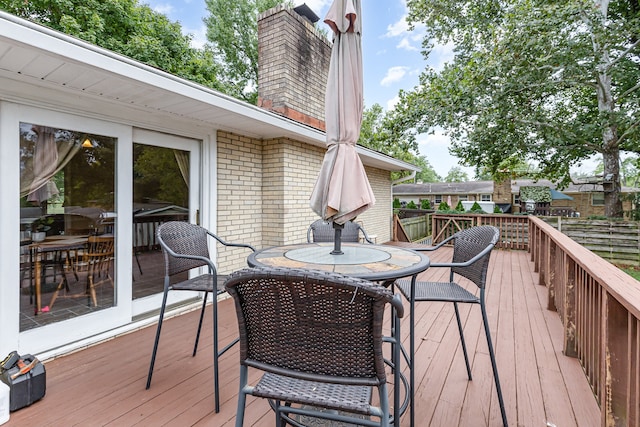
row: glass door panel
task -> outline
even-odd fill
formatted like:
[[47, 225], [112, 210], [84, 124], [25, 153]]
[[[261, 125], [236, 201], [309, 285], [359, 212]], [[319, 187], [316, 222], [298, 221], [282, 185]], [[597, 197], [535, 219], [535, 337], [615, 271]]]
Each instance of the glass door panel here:
[[[117, 138], [21, 122], [20, 130], [20, 332], [110, 308], [116, 305], [115, 260], [115, 174]], [[91, 255], [92, 242], [99, 238], [106, 242], [106, 248], [101, 255], [99, 264]]]
[[[199, 169], [199, 141], [170, 135], [140, 130], [134, 131], [133, 157], [133, 208], [132, 227], [133, 237], [132, 295], [134, 315], [142, 314], [158, 308], [164, 285], [164, 261], [161, 249], [156, 237], [156, 231], [160, 224], [169, 221], [195, 222], [198, 207]], [[198, 296], [180, 292], [169, 294], [170, 304]], [[189, 273], [184, 273], [182, 278], [186, 279]], [[181, 277], [173, 277], [174, 282]]]

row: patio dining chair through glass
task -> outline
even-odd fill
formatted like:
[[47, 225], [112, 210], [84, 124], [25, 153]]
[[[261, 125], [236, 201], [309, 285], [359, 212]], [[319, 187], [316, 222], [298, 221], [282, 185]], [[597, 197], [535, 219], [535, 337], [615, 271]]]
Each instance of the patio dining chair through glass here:
[[[213, 360], [215, 413], [219, 412], [219, 391], [218, 358], [238, 342], [237, 338], [219, 351], [218, 346], [217, 296], [224, 291], [224, 283], [227, 277], [219, 274], [213, 262], [210, 257], [208, 243], [210, 237], [224, 246], [245, 248], [256, 251], [251, 245], [242, 243], [233, 243], [227, 242], [204, 228], [191, 223], [176, 221], [172, 221], [161, 224], [156, 231], [157, 239], [161, 246], [165, 262], [164, 292], [146, 386], [148, 390], [151, 382], [167, 300], [169, 290], [182, 291], [195, 291], [204, 292], [202, 305], [194, 347], [192, 356], [196, 355], [208, 294], [212, 292], [213, 322]], [[187, 272], [193, 269], [207, 266], [208, 272], [177, 283], [171, 283], [171, 277], [177, 274]]]
[[[274, 425], [281, 426], [285, 423], [295, 426], [304, 425], [305, 420], [318, 418], [352, 424], [371, 426], [387, 426], [395, 422], [408, 404], [408, 385], [399, 370], [400, 346], [394, 337], [399, 337], [399, 318], [404, 314], [399, 294], [394, 296], [389, 289], [372, 282], [333, 273], [314, 270], [277, 268], [252, 268], [233, 273], [226, 283], [226, 290], [234, 298], [240, 333], [240, 386], [235, 427], [243, 426], [247, 394], [268, 399], [276, 418]], [[397, 325], [392, 336], [383, 337], [383, 318], [387, 304], [392, 306], [392, 324]], [[393, 411], [391, 411], [385, 366], [390, 366], [393, 371]], [[391, 342], [391, 361], [383, 358], [383, 342]], [[249, 368], [262, 371], [262, 378], [250, 383]], [[404, 401], [399, 402], [404, 385]]]
[[[431, 301], [448, 302], [453, 303], [469, 381], [472, 379], [471, 370], [458, 307], [459, 303], [480, 304], [485, 333], [488, 346], [503, 424], [507, 427], [507, 419], [500, 384], [493, 346], [489, 329], [485, 300], [485, 291], [490, 255], [499, 238], [499, 230], [492, 226], [478, 226], [460, 231], [433, 247], [417, 248], [412, 249], [423, 251], [433, 251], [451, 242], [453, 243], [453, 257], [451, 263], [431, 263], [430, 268], [444, 267], [450, 269], [449, 282], [431, 282], [403, 279], [396, 281], [395, 285], [410, 303], [410, 340], [411, 372], [414, 372], [413, 367], [415, 315], [414, 314], [415, 302]], [[456, 275], [466, 278], [475, 284], [479, 289], [479, 297], [472, 293], [455, 281]], [[413, 388], [413, 378], [410, 382]]]

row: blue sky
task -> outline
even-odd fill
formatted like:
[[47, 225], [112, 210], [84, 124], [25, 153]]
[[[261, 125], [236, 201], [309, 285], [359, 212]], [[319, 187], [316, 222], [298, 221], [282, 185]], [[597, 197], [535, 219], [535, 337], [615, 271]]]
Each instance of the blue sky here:
[[[419, 28], [409, 33], [405, 20], [406, 12], [406, 0], [362, 0], [364, 81], [365, 101], [367, 108], [377, 102], [387, 110], [394, 107], [400, 89], [411, 90], [418, 82], [419, 74], [427, 65], [420, 51], [423, 31]], [[208, 15], [204, 0], [140, 0], [150, 5], [153, 9], [166, 15], [173, 21], [179, 21], [185, 33], [193, 35], [194, 46], [202, 46], [206, 41], [206, 31], [202, 19]], [[438, 174], [444, 177], [453, 166], [459, 166], [457, 159], [448, 154], [449, 139], [443, 135], [437, 133], [433, 135], [420, 135], [419, 140], [420, 153], [425, 155]], [[329, 28], [322, 22], [332, 0], [295, 0], [295, 5], [306, 3], [320, 18], [320, 27]], [[430, 59], [429, 65], [438, 68], [451, 57], [450, 49], [443, 48], [435, 51]], [[472, 168], [462, 168], [469, 173], [469, 178], [473, 178]]]

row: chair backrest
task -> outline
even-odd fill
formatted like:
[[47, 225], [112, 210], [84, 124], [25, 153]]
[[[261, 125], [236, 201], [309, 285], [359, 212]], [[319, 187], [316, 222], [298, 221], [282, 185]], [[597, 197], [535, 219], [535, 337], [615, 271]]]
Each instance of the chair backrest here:
[[[335, 230], [333, 227], [333, 223], [320, 219], [315, 221], [309, 226], [307, 234], [307, 240], [309, 243], [314, 242], [333, 242], [335, 237]], [[362, 231], [364, 237], [369, 240], [363, 228], [358, 224], [348, 220], [344, 225], [344, 227], [341, 233], [341, 242], [359, 242], [360, 236], [360, 232]]]
[[157, 239], [162, 248], [165, 261], [165, 275], [169, 276], [191, 270], [191, 269], [203, 266], [208, 265], [204, 260], [199, 260], [180, 258], [171, 255], [170, 250], [177, 254], [203, 257], [208, 259], [210, 256], [207, 241], [207, 230], [197, 225], [186, 222], [176, 221], [170, 221], [160, 225], [157, 229], [156, 234]]
[[469, 266], [461, 267], [452, 267], [451, 271], [464, 277], [472, 281], [480, 288], [485, 288], [487, 272], [491, 252], [499, 238], [499, 231], [496, 227], [490, 226], [477, 226], [460, 231], [454, 235], [454, 246], [453, 263], [463, 263], [470, 260], [480, 254], [485, 252], [480, 258]]
[[87, 244], [83, 251], [77, 256], [81, 257], [84, 262], [80, 263], [76, 266], [81, 271], [83, 267], [91, 271], [102, 271], [108, 269], [111, 261], [114, 257], [114, 236], [89, 236], [87, 240]]
[[225, 284], [228, 293], [234, 298], [240, 333], [240, 354], [241, 364], [296, 378], [344, 384], [379, 385], [386, 381], [384, 362], [382, 355], [382, 324], [385, 305], [390, 302], [401, 310], [401, 304], [388, 289], [371, 282], [332, 273], [311, 270], [276, 268], [255, 268], [241, 270], [232, 274]]

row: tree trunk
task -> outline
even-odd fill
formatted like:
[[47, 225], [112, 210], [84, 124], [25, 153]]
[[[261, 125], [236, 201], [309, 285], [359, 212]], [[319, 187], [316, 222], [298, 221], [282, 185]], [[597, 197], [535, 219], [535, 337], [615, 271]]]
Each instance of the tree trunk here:
[[[612, 95], [612, 88], [611, 77], [608, 72], [611, 62], [607, 48], [599, 43], [593, 37], [594, 54], [600, 58], [597, 75], [597, 98], [599, 111], [606, 121], [603, 130], [603, 142], [602, 149], [604, 169], [603, 183], [605, 215], [611, 218], [623, 216], [622, 204], [620, 195], [621, 191], [620, 176], [620, 153], [618, 142], [617, 128], [614, 115], [615, 109], [615, 102]], [[607, 19], [609, 0], [600, 0], [595, 3], [600, 6], [603, 22]]]

